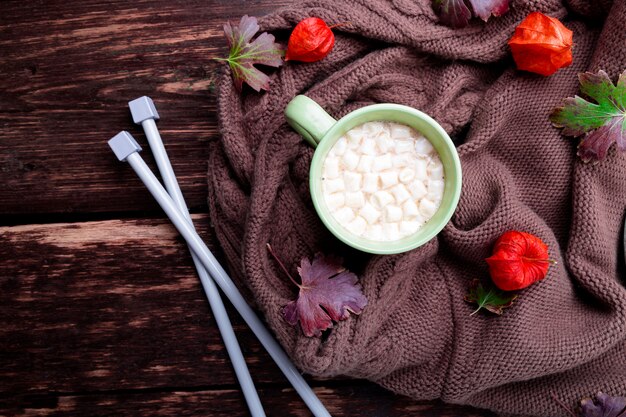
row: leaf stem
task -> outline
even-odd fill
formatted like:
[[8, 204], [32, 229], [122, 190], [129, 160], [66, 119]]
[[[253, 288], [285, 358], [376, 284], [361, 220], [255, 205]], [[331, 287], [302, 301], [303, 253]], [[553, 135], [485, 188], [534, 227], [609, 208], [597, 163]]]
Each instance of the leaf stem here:
[[570, 407], [569, 407], [563, 402], [559, 399], [553, 391], [550, 391], [550, 395], [553, 399], [555, 401], [565, 410], [566, 410], [568, 414], [569, 414], [573, 417], [578, 417], [571, 409]]
[[352, 24], [352, 22], [342, 22], [340, 23], [339, 23], [329, 26], [329, 29], [333, 29], [337, 27], [348, 25]]
[[471, 317], [477, 314], [483, 307], [483, 305], [479, 305], [479, 307], [470, 314], [470, 318]]
[[275, 260], [279, 265], [283, 271], [295, 285], [302, 289], [302, 285], [295, 281], [295, 280], [292, 276], [288, 271], [286, 267], [283, 263], [278, 257], [273, 250], [273, 249], [269, 243], [267, 243], [267, 248], [269, 252]]
[[559, 263], [555, 260], [551, 259], [539, 259], [526, 257], [522, 256], [521, 258], [524, 260], [528, 261], [537, 262], [544, 262], [552, 264], [557, 264]]

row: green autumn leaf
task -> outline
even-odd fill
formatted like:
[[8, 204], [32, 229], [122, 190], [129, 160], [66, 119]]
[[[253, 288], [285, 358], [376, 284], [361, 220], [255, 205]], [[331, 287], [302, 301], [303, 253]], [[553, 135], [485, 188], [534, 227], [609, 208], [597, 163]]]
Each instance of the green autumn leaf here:
[[485, 288], [480, 280], [476, 279], [471, 282], [469, 292], [464, 298], [465, 301], [476, 305], [477, 303], [478, 307], [471, 315], [478, 313], [481, 309], [485, 309], [492, 313], [499, 315], [502, 315], [504, 309], [510, 307], [518, 296], [504, 293], [503, 291], [499, 290], [492, 286]]
[[259, 28], [256, 18], [245, 15], [241, 18], [239, 26], [233, 26], [229, 23], [224, 24], [224, 33], [230, 48], [228, 59], [216, 59], [228, 62], [232, 72], [233, 80], [237, 89], [241, 91], [244, 82], [258, 92], [262, 89], [267, 90], [269, 86], [269, 77], [253, 65], [258, 64], [275, 67], [282, 66], [283, 49], [276, 43], [273, 35], [264, 32], [251, 42], [252, 37], [258, 32]]
[[586, 135], [579, 146], [578, 154], [584, 162], [599, 161], [605, 158], [610, 147], [615, 143], [620, 151], [626, 151], [626, 70], [620, 75], [616, 85], [614, 85], [606, 72], [601, 70], [596, 74], [588, 72], [579, 74], [582, 94], [596, 102], [596, 104], [578, 96], [566, 98], [562, 106], [553, 110], [550, 119], [555, 127], [562, 128], [562, 135], [575, 137]]

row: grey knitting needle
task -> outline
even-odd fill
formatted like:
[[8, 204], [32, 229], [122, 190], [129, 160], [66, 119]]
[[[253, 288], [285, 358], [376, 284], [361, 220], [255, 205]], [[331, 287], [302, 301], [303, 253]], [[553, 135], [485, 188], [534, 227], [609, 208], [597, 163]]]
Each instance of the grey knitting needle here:
[[123, 131], [108, 141], [109, 145], [119, 160], [128, 162], [188, 244], [191, 249], [254, 333], [309, 408], [315, 417], [330, 417], [329, 413], [279, 345], [244, 299], [233, 282], [194, 229], [177, 207], [175, 203], [139, 154], [141, 148], [128, 132]]
[[[253, 417], [265, 417], [265, 413], [259, 398], [231, 324], [218, 290], [215, 284], [210, 278], [208, 273], [192, 251], [191, 255], [217, 324], [249, 409]], [[133, 120], [136, 124], [142, 125], [166, 189], [168, 193], [188, 222], [193, 226], [192, 220], [171, 164], [155, 122], [160, 118], [151, 98], [145, 96], [128, 102]]]

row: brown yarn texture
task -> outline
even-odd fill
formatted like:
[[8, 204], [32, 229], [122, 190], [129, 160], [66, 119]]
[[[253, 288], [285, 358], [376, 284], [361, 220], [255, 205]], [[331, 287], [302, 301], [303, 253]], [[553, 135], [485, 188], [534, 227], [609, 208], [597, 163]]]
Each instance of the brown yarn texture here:
[[[335, 29], [337, 45], [327, 59], [311, 64], [289, 62], [272, 74], [270, 92], [237, 94], [228, 73], [221, 77], [218, 103], [222, 140], [211, 145], [208, 178], [211, 220], [234, 277], [262, 313], [295, 364], [306, 373], [327, 376], [344, 375], [370, 379], [393, 391], [419, 399], [436, 399], [486, 408], [504, 414], [556, 417], [566, 415], [550, 397], [551, 390], [569, 404], [600, 390], [613, 395], [626, 395], [626, 293], [620, 236], [626, 201], [626, 158], [612, 148], [607, 159], [596, 165], [584, 165], [576, 156], [576, 140], [565, 138], [548, 121], [549, 112], [565, 98], [579, 93], [578, 72], [604, 70], [614, 79], [626, 68], [626, 0], [556, 0], [513, 1], [508, 14], [456, 30], [440, 25], [429, 0], [321, 0], [303, 2], [260, 19], [262, 27], [284, 41], [295, 24], [305, 17], [318, 16], [330, 23], [351, 22]], [[282, 111], [296, 94], [307, 94], [337, 119], [362, 106], [382, 102], [400, 103], [422, 110], [438, 121], [458, 141], [464, 179], [461, 200], [452, 220], [435, 240], [416, 250], [390, 257], [362, 254], [339, 243], [324, 227], [313, 208], [308, 187], [308, 172], [313, 151], [286, 123]], [[300, 259], [320, 251], [342, 255], [348, 267], [358, 274], [369, 302], [362, 314], [337, 324], [324, 339], [309, 338], [283, 320], [280, 309], [296, 296], [296, 289], [267, 254], [268, 241], [293, 272]], [[502, 316], [470, 315], [473, 308], [462, 300], [471, 279], [489, 277], [485, 262], [496, 239], [510, 228], [533, 233], [545, 241], [558, 264], [551, 268], [547, 278], [523, 291], [517, 303]], [[574, 64], [548, 78], [516, 71], [506, 44], [517, 24], [534, 10], [560, 18], [574, 33]]]

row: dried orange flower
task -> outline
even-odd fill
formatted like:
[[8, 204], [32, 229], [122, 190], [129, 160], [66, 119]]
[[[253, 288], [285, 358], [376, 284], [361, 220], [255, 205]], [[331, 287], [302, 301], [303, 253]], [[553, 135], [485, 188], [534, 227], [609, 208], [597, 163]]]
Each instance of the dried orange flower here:
[[573, 32], [566, 28], [558, 19], [547, 16], [539, 12], [532, 12], [517, 27], [513, 36], [508, 42], [518, 69], [536, 73], [546, 76], [553, 74], [560, 68], [568, 66], [572, 63], [572, 56]]

